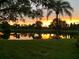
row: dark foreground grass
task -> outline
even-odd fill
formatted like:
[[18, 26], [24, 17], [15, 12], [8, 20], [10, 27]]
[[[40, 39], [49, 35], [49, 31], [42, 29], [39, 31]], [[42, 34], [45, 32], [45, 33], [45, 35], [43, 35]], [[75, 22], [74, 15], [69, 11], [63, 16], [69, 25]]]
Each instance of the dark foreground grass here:
[[30, 41], [7, 41], [1, 40], [0, 43], [0, 59], [79, 59], [79, 50], [77, 47], [76, 49], [75, 42], [74, 40], [50, 40], [44, 41], [40, 40], [36, 40], [32, 41], [34, 40]]

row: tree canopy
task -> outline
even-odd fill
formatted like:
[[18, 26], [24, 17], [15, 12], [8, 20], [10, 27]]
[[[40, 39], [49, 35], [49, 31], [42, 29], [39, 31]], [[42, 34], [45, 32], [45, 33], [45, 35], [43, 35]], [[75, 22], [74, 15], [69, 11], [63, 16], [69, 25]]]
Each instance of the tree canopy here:
[[[0, 16], [2, 17], [3, 15], [3, 18], [11, 20], [15, 20], [18, 18], [16, 17], [21, 17], [26, 16], [34, 18], [39, 18], [43, 17], [43, 10], [46, 9], [48, 10], [47, 15], [48, 18], [49, 16], [52, 12], [53, 11], [55, 12], [56, 16], [57, 19], [60, 13], [61, 14], [63, 15], [65, 13], [69, 16], [71, 17], [72, 16], [71, 12], [73, 9], [68, 1], [58, 0], [0, 0]], [[34, 5], [35, 7], [36, 8], [33, 7]], [[40, 5], [41, 7], [42, 8], [39, 7]], [[52, 10], [50, 10], [51, 8]]]

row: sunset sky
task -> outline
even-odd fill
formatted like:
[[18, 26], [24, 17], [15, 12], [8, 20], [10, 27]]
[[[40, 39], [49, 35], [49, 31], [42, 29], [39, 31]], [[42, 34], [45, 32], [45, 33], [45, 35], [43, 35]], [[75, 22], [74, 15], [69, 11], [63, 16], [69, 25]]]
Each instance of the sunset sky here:
[[[70, 19], [68, 16], [65, 16], [61, 17], [61, 19], [66, 21], [68, 24], [73, 23], [79, 23], [79, 16], [78, 18], [79, 14], [79, 0], [64, 0], [70, 2], [71, 6], [74, 8], [74, 12], [72, 14], [73, 16], [71, 20]], [[44, 18], [41, 20], [43, 22], [43, 26], [48, 26], [52, 20], [54, 17], [55, 19], [55, 15], [54, 14], [50, 16], [48, 21], [47, 19], [46, 21], [46, 17], [42, 17]], [[27, 18], [26, 18], [25, 22], [19, 21], [18, 24], [31, 24], [35, 22], [36, 20], [31, 19]], [[12, 23], [11, 22], [11, 24], [12, 24]]]
[[66, 0], [69, 1], [71, 5], [74, 9], [73, 16], [79, 18], [78, 15], [79, 17], [79, 0]]

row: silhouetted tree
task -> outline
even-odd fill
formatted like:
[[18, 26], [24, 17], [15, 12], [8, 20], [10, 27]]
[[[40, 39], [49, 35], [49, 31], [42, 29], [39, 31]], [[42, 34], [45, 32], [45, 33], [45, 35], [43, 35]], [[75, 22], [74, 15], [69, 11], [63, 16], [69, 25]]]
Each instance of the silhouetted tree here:
[[47, 16], [46, 14], [47, 19], [47, 21], [50, 15], [53, 11], [52, 12], [52, 8], [54, 8], [55, 4], [55, 0], [43, 0], [42, 3], [43, 8], [47, 10]]
[[39, 30], [42, 28], [42, 22], [41, 21], [37, 21], [35, 24], [35, 28]]
[[9, 0], [9, 4], [8, 7], [6, 7], [3, 9], [2, 10], [3, 13], [2, 14], [4, 17], [5, 15], [7, 19], [12, 20], [17, 20], [17, 17], [22, 17], [28, 15], [31, 9], [31, 5], [29, 0], [18, 0], [14, 1], [16, 0], [10, 0], [12, 1]]
[[55, 3], [54, 7], [51, 7], [54, 12], [55, 10], [56, 18], [57, 19], [58, 19], [60, 14], [64, 15], [65, 12], [68, 16], [72, 17], [70, 16], [72, 16], [71, 11], [73, 11], [73, 9], [68, 1], [58, 0], [57, 0], [53, 3]]
[[56, 20], [56, 24], [57, 28], [60, 27], [59, 24], [58, 24], [60, 19], [59, 18], [60, 13], [62, 15], [64, 15], [65, 12], [70, 18], [72, 16], [71, 11], [73, 11], [73, 9], [68, 1], [56, 0], [55, 2], [54, 0], [54, 5], [50, 7], [55, 13], [56, 14], [56, 18], [53, 20]]
[[2, 30], [3, 34], [2, 38], [4, 39], [8, 39], [10, 35], [10, 26], [7, 21], [3, 21], [5, 22], [2, 22], [2, 26], [3, 32]]

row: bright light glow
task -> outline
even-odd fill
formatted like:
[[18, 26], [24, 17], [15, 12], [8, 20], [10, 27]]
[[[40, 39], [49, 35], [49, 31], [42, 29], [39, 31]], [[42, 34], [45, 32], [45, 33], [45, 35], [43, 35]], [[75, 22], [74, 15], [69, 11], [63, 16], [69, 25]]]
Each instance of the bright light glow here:
[[10, 22], [9, 20], [9, 24], [12, 25], [15, 23], [11, 21]]
[[[35, 19], [27, 19], [27, 17], [25, 21], [19, 20], [15, 23], [17, 24], [24, 25], [27, 25], [35, 23], [37, 20]], [[44, 17], [40, 20], [43, 24], [42, 26], [48, 27], [55, 17], [50, 16], [48, 20], [46, 19], [48, 18]], [[62, 20], [67, 22], [68, 24], [72, 23], [79, 24], [79, 19], [77, 18], [72, 18], [70, 21], [70, 18], [64, 17], [66, 18], [61, 18]], [[8, 23], [11, 25], [15, 24], [11, 21]]]
[[60, 38], [64, 39], [65, 37], [62, 35], [60, 35]]
[[50, 35], [51, 34], [42, 34], [42, 39], [49, 39]]

